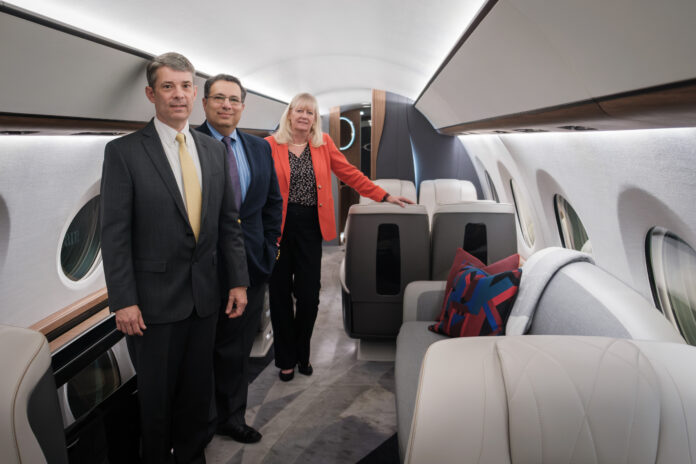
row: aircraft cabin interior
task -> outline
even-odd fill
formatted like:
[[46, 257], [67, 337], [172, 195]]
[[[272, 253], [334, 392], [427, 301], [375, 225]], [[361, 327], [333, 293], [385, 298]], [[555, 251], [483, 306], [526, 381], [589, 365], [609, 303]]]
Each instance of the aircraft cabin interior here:
[[388, 194], [411, 200], [404, 207], [362, 196], [334, 173], [327, 185], [335, 218], [336, 238], [322, 241], [320, 305], [310, 344], [312, 373], [282, 382], [267, 294], [251, 350], [245, 420], [264, 436], [258, 443], [244, 444], [216, 434], [204, 449], [207, 463], [696, 463], [696, 170], [696, 2], [692, 0], [479, 0], [316, 2], [237, 2], [0, 0], [0, 457], [1, 463], [141, 463], [138, 374], [110, 307], [102, 254], [102, 175], [107, 144], [147, 126], [156, 113], [146, 94], [146, 63], [165, 52], [180, 52], [195, 65], [196, 97], [188, 120], [192, 130], [206, 121], [203, 103], [205, 80], [222, 72], [238, 77], [248, 91], [237, 129], [262, 138], [273, 135], [294, 96], [304, 91], [317, 98], [319, 125], [346, 161]]

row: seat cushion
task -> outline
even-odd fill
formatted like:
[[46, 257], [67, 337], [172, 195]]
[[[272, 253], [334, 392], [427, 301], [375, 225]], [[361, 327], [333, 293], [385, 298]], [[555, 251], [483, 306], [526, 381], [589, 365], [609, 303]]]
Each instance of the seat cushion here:
[[412, 321], [402, 323], [397, 340], [397, 347], [395, 363], [395, 392], [398, 429], [397, 433], [401, 456], [405, 456], [405, 448], [408, 441], [415, 403], [422, 360], [429, 346], [436, 342], [447, 339], [445, 336], [428, 331], [428, 326], [433, 321]]
[[[406, 462], [415, 463], [425, 462], [454, 463], [462, 462], [530, 464], [535, 463], [648, 463], [669, 464], [696, 463], [696, 373], [690, 368], [696, 360], [696, 348], [683, 344], [594, 337], [554, 336], [533, 336], [486, 337], [450, 339], [433, 344], [424, 357]], [[453, 370], [451, 366], [466, 360], [466, 369]]]

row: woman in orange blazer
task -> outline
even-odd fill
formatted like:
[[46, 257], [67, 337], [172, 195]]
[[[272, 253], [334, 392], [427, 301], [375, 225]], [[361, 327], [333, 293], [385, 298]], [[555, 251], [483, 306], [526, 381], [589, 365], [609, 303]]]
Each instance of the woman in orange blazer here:
[[[293, 378], [295, 364], [301, 374], [311, 375], [313, 371], [310, 361], [310, 342], [319, 302], [322, 240], [333, 240], [336, 236], [331, 180], [331, 172], [359, 193], [376, 201], [386, 201], [403, 206], [411, 201], [403, 197], [392, 196], [371, 181], [345, 159], [329, 136], [321, 132], [317, 100], [310, 94], [302, 93], [295, 96], [281, 117], [278, 132], [266, 138], [271, 147], [283, 203], [282, 236], [280, 243], [280, 254], [269, 283], [270, 308], [274, 335], [275, 365], [280, 368], [279, 377], [286, 382]], [[293, 312], [293, 294], [296, 300], [296, 308]]]

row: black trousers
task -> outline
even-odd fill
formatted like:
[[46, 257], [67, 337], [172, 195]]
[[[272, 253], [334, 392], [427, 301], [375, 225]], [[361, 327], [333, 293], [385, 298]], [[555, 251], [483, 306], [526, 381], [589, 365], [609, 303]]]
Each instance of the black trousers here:
[[217, 315], [201, 318], [194, 312], [185, 320], [164, 324], [149, 324], [143, 336], [126, 336], [130, 354], [136, 368], [142, 430], [142, 461], [149, 464], [170, 463], [205, 463], [204, 449], [207, 442], [207, 427], [212, 388], [213, 350]]
[[226, 423], [241, 425], [245, 424], [245, 415], [247, 402], [249, 359], [254, 339], [257, 334], [263, 309], [266, 283], [251, 286], [247, 290], [247, 306], [243, 314], [239, 317], [230, 319], [224, 312], [227, 303], [225, 299], [218, 317], [214, 356], [215, 392], [215, 425]]
[[[305, 366], [309, 364], [310, 352], [310, 342], [318, 310], [319, 300], [322, 247], [322, 239], [316, 206], [310, 207], [288, 204], [283, 235], [280, 245], [280, 256], [269, 282], [270, 309], [274, 336], [275, 365], [282, 369], [291, 369], [297, 364]], [[293, 308], [293, 294], [296, 300], [296, 307]]]

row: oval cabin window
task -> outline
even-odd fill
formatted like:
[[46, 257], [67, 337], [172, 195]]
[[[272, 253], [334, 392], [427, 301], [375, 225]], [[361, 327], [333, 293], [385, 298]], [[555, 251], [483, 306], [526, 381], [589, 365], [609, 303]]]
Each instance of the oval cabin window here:
[[696, 252], [691, 246], [674, 234], [661, 227], [654, 227], [648, 234], [646, 242], [646, 250], [651, 286], [656, 304], [665, 315], [679, 330], [689, 344], [696, 345]]
[[592, 254], [592, 247], [585, 228], [574, 209], [561, 195], [556, 194], [554, 198], [555, 212], [562, 243], [564, 247]]
[[70, 280], [77, 281], [88, 275], [96, 263], [99, 255], [100, 247], [100, 196], [98, 195], [84, 205], [75, 216], [67, 230], [63, 239], [60, 258], [63, 272]]
[[524, 200], [516, 186], [514, 179], [510, 179], [510, 184], [514, 203], [519, 223], [523, 238], [528, 247], [533, 247], [535, 239], [535, 234], [534, 225], [528, 203]]

